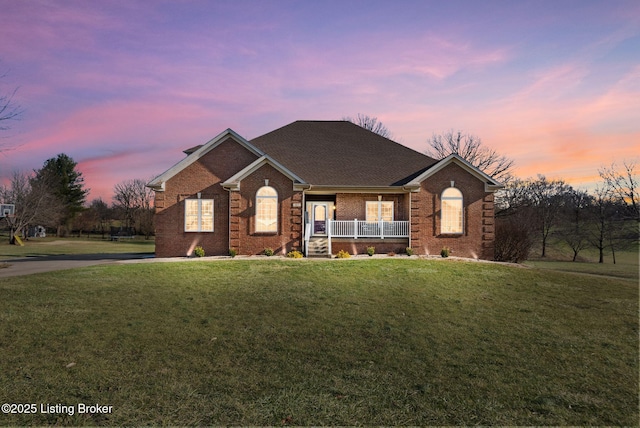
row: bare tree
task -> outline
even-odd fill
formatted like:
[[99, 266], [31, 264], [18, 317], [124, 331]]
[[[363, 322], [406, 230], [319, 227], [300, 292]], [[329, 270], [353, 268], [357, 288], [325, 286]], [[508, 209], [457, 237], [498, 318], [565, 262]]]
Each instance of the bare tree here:
[[542, 247], [541, 252], [541, 257], [546, 257], [546, 250], [549, 236], [552, 230], [557, 224], [565, 202], [565, 195], [572, 189], [561, 180], [548, 180], [542, 175], [538, 175], [537, 180], [528, 180], [527, 189], [536, 222], [535, 226], [540, 234]]
[[386, 138], [391, 139], [392, 135], [388, 128], [379, 121], [378, 121], [377, 117], [372, 117], [358, 113], [357, 117], [354, 119], [350, 117], [345, 117], [342, 119], [351, 122], [363, 128], [373, 132], [382, 136]]
[[558, 233], [559, 237], [563, 239], [569, 246], [573, 252], [572, 259], [574, 263], [577, 259], [579, 252], [586, 248], [589, 244], [586, 226], [587, 221], [586, 216], [586, 210], [590, 207], [592, 198], [587, 192], [570, 188], [565, 195], [565, 209], [562, 221], [562, 227]]
[[152, 206], [153, 196], [153, 191], [146, 186], [146, 182], [140, 179], [124, 180], [114, 186], [114, 208], [122, 212], [125, 223], [127, 227], [134, 227], [148, 238], [153, 232], [153, 210]]
[[[23, 111], [20, 105], [15, 102], [14, 98], [19, 88], [15, 88], [12, 90], [0, 92], [0, 131], [6, 131], [10, 129], [9, 121], [16, 120], [22, 115]], [[0, 144], [0, 152], [8, 149], [8, 146], [4, 144]], [[0, 79], [6, 77], [6, 73], [4, 74], [0, 74]]]
[[100, 232], [103, 239], [105, 238], [105, 234], [110, 226], [110, 221], [112, 217], [112, 212], [106, 203], [101, 198], [97, 198], [92, 201], [87, 210], [93, 212], [93, 216], [96, 220], [95, 229]]
[[612, 216], [613, 208], [611, 190], [605, 186], [598, 186], [593, 193], [593, 202], [589, 211], [592, 227], [589, 234], [589, 240], [592, 245], [599, 250], [599, 263], [604, 263], [604, 251], [607, 246], [607, 236], [611, 227], [610, 220]]
[[494, 246], [495, 260], [516, 263], [526, 260], [529, 256], [533, 241], [535, 221], [528, 192], [528, 182], [517, 178], [508, 182], [504, 189], [496, 195], [495, 236]]
[[428, 142], [429, 146], [426, 152], [427, 155], [437, 159], [442, 159], [452, 154], [457, 154], [471, 164], [493, 178], [500, 182], [507, 183], [512, 177], [512, 170], [515, 162], [503, 155], [498, 154], [495, 150], [485, 146], [480, 138], [469, 134], [464, 134], [460, 131], [455, 132], [451, 130], [440, 135], [434, 134]]
[[528, 182], [518, 178], [513, 178], [507, 183], [503, 189], [495, 195], [495, 203], [496, 215], [497, 217], [510, 215], [519, 210], [530, 205], [530, 200], [527, 187]]
[[599, 170], [599, 175], [604, 181], [606, 186], [610, 191], [612, 196], [616, 198], [627, 207], [629, 213], [629, 217], [634, 219], [640, 223], [640, 199], [638, 186], [639, 182], [635, 169], [636, 165], [636, 161], [624, 161], [621, 169], [618, 169], [615, 163], [608, 167], [604, 167]]
[[[36, 180], [25, 173], [15, 172], [8, 186], [0, 186], [0, 199], [5, 203], [10, 203], [15, 204], [15, 217], [11, 219], [12, 223], [11, 225], [14, 230], [20, 231], [29, 226], [39, 224], [46, 226], [54, 226], [59, 222], [64, 212], [64, 206], [58, 198], [54, 195], [52, 183], [49, 183], [44, 180]], [[9, 238], [13, 243], [13, 235]]]
[[[7, 93], [0, 93], [0, 131], [5, 131], [11, 128], [9, 127], [8, 121], [17, 119], [21, 115], [23, 111], [21, 107], [13, 100], [17, 92], [18, 87]], [[0, 78], [6, 77], [6, 74], [1, 74]]]
[[126, 227], [132, 227], [134, 221], [133, 218], [133, 213], [137, 207], [136, 204], [136, 180], [125, 180], [115, 185], [114, 188], [113, 205], [116, 210], [120, 211], [125, 222]]
[[542, 257], [546, 257], [546, 249], [549, 236], [559, 222], [566, 196], [572, 189], [561, 180], [547, 180], [545, 176], [539, 174], [536, 179], [530, 178], [526, 180], [514, 179], [502, 190], [500, 198], [496, 202], [496, 218], [507, 217], [517, 215], [519, 226], [529, 229], [529, 233], [538, 233], [541, 239]]

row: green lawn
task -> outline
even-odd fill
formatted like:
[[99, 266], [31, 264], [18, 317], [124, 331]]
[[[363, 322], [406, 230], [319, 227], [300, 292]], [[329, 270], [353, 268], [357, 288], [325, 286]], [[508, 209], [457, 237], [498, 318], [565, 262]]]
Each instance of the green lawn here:
[[633, 281], [472, 262], [391, 258], [323, 261], [252, 260], [204, 261], [101, 266], [0, 280], [0, 394], [2, 402], [75, 405], [81, 403], [111, 405], [114, 411], [104, 415], [72, 414], [0, 415], [1, 425], [152, 425], [636, 425], [638, 421], [638, 284]]
[[108, 239], [102, 239], [98, 237], [92, 238], [59, 238], [55, 237], [39, 238], [33, 238], [25, 242], [25, 246], [13, 245], [8, 244], [9, 239], [8, 235], [0, 235], [0, 260], [10, 260], [11, 258], [48, 255], [75, 254], [102, 254], [125, 253], [154, 253], [155, 243], [153, 239], [147, 240], [141, 237], [116, 241], [111, 241]]
[[616, 255], [616, 262], [614, 265], [610, 250], [605, 253], [604, 263], [598, 263], [598, 251], [592, 248], [588, 248], [580, 252], [578, 260], [574, 262], [571, 261], [572, 254], [566, 245], [561, 242], [554, 241], [548, 250], [548, 256], [542, 259], [537, 252], [533, 252], [531, 259], [523, 264], [541, 269], [555, 270], [567, 272], [573, 272], [604, 276], [610, 276], [638, 281], [640, 274], [639, 269], [640, 263], [639, 246], [637, 243], [624, 251], [618, 251]]

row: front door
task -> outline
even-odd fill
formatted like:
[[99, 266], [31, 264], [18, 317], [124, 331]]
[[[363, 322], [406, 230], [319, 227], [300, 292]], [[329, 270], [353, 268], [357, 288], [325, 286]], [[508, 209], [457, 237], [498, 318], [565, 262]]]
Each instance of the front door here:
[[329, 204], [325, 202], [312, 202], [312, 208], [311, 212], [312, 216], [312, 235], [327, 235], [327, 221], [329, 217]]

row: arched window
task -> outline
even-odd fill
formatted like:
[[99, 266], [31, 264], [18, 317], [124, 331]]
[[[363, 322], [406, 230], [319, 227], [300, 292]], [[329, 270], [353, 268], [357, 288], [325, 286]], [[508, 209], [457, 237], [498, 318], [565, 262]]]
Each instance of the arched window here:
[[269, 186], [264, 186], [259, 189], [256, 194], [256, 219], [255, 228], [256, 232], [277, 232], [278, 214], [278, 195], [276, 190]]
[[441, 234], [463, 234], [463, 197], [461, 192], [457, 188], [449, 187], [442, 192], [441, 201]]

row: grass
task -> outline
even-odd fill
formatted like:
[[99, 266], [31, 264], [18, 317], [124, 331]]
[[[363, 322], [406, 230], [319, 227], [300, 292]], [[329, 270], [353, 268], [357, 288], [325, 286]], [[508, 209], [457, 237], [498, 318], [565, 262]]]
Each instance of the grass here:
[[14, 278], [0, 282], [0, 394], [5, 402], [75, 405], [79, 403], [112, 405], [113, 413], [104, 415], [71, 414], [0, 415], [2, 425], [291, 425], [637, 425], [638, 416], [638, 286], [632, 281], [454, 260], [373, 259], [358, 260], [241, 260], [101, 266]]
[[616, 255], [616, 262], [614, 265], [610, 251], [605, 254], [605, 259], [603, 264], [598, 263], [598, 251], [592, 248], [588, 248], [580, 252], [578, 260], [574, 262], [571, 261], [571, 252], [566, 245], [561, 242], [554, 242], [548, 249], [548, 256], [544, 258], [539, 257], [539, 249], [532, 253], [533, 257], [524, 264], [541, 269], [554, 270], [567, 272], [584, 273], [593, 275], [608, 276], [633, 280], [638, 281], [640, 274], [639, 266], [640, 266], [639, 251], [640, 245], [637, 244], [626, 251], [618, 251]]
[[126, 253], [154, 253], [154, 240], [146, 240], [143, 238], [115, 241], [111, 241], [107, 239], [95, 238], [59, 238], [55, 237], [39, 238], [34, 238], [26, 241], [24, 246], [14, 245], [10, 245], [8, 235], [0, 235], [0, 260], [8, 261], [12, 258], [53, 255], [70, 254], [103, 254]]

